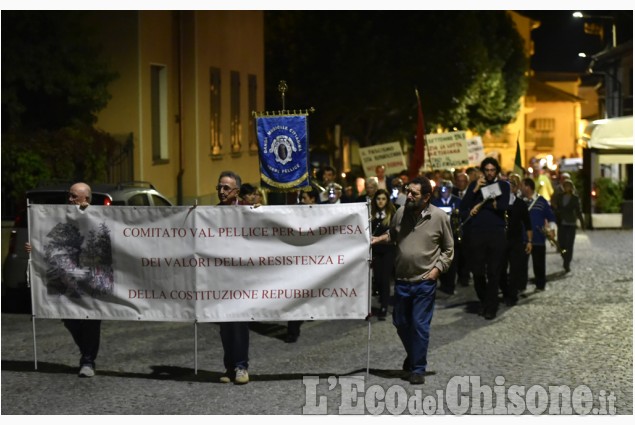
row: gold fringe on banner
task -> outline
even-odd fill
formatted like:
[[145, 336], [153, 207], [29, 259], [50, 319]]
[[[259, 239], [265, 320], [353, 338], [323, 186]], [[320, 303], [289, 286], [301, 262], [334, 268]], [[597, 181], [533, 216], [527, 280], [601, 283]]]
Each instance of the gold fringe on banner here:
[[308, 173], [306, 173], [298, 179], [292, 182], [284, 183], [280, 183], [276, 182], [261, 174], [261, 178], [265, 183], [273, 188], [283, 189], [287, 189], [296, 188], [296, 186], [308, 179]]
[[259, 112], [255, 111], [252, 111], [252, 115], [254, 118], [258, 118], [270, 116], [307, 116], [311, 113], [315, 112], [315, 108], [311, 107], [312, 108], [301, 110], [303, 109], [297, 110], [290, 110], [268, 111]]

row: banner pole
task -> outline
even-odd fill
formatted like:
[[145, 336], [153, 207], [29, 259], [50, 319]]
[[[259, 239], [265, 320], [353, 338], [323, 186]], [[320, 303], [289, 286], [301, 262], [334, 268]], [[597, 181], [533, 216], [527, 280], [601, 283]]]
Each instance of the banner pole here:
[[35, 316], [33, 313], [31, 318], [32, 322], [33, 342], [34, 362], [34, 370], [38, 370], [37, 359], [37, 350], [36, 337]]
[[197, 376], [198, 366], [197, 351], [198, 347], [197, 340], [197, 325], [198, 321], [196, 319], [194, 322], [194, 356], [195, 369], [194, 371]]
[[[35, 312], [34, 304], [33, 288], [31, 284], [31, 252], [28, 253], [29, 257], [27, 263], [27, 284], [29, 289], [31, 305], [31, 316], [32, 324], [33, 342], [34, 364], [34, 370], [37, 370], [38, 366], [37, 361], [37, 345], [36, 341]], [[28, 197], [26, 201], [27, 203], [27, 239], [30, 244], [31, 239], [30, 236], [31, 226], [29, 226], [29, 219], [31, 211], [30, 206], [30, 202]], [[16, 247], [16, 249], [20, 249], [20, 247]]]
[[285, 95], [288, 90], [288, 86], [285, 80], [281, 80], [278, 86], [278, 90], [281, 94], [282, 104], [282, 110], [283, 114], [286, 108], [285, 101]]
[[[367, 349], [367, 356], [366, 379], [369, 380], [370, 360], [370, 353], [371, 331], [372, 305], [372, 246], [373, 245], [369, 244], [369, 255], [368, 260], [369, 264], [368, 275], [368, 312], [367, 316], [368, 324]], [[370, 238], [372, 238], [373, 233], [372, 228], [372, 221], [370, 203], [370, 199], [367, 204], [369, 231]]]

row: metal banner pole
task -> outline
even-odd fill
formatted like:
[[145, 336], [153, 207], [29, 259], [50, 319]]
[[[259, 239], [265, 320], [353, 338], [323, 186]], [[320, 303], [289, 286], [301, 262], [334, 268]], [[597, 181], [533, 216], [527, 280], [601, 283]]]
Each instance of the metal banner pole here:
[[[367, 316], [368, 326], [367, 349], [367, 356], [366, 379], [369, 380], [370, 358], [371, 325], [372, 309], [372, 246], [373, 245], [369, 244], [369, 254], [368, 261], [370, 265], [368, 273], [368, 312]], [[369, 234], [372, 239], [372, 229], [372, 221], [370, 205], [370, 201], [367, 201], [367, 205], [369, 229]]]
[[[37, 346], [36, 339], [35, 314], [33, 290], [31, 283], [31, 252], [29, 252], [29, 258], [27, 262], [27, 283], [31, 297], [31, 318], [32, 322], [33, 342], [34, 364], [34, 368], [36, 371], [38, 367], [37, 360]], [[27, 197], [27, 239], [30, 244], [30, 233], [31, 227], [28, 222], [31, 210], [30, 209], [30, 203]], [[20, 247], [16, 247], [16, 249], [20, 249]]]
[[198, 321], [196, 320], [195, 319], [194, 326], [194, 339], [195, 337], [194, 346], [194, 355], [195, 371], [194, 369], [195, 375], [197, 375], [198, 367], [197, 350], [198, 352], [197, 335], [197, 325]]

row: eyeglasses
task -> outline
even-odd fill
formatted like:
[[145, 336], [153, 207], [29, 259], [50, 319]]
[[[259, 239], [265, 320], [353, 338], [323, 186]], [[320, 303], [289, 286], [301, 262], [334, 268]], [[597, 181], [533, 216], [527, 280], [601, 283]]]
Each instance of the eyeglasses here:
[[217, 184], [216, 189], [219, 192], [223, 191], [226, 192], [230, 192], [238, 188], [233, 188], [228, 185], [218, 185]]

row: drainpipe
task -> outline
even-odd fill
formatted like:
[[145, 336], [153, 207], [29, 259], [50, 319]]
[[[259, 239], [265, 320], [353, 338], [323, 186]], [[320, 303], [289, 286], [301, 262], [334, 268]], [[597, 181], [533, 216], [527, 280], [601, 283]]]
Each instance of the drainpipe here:
[[177, 205], [183, 205], [183, 176], [184, 172], [183, 163], [183, 151], [182, 104], [182, 12], [178, 11], [177, 14], [177, 57], [178, 61], [177, 68], [178, 90], [178, 110], [177, 114], [178, 136], [178, 144], [179, 150], [178, 154], [179, 160], [179, 171], [177, 177]]

